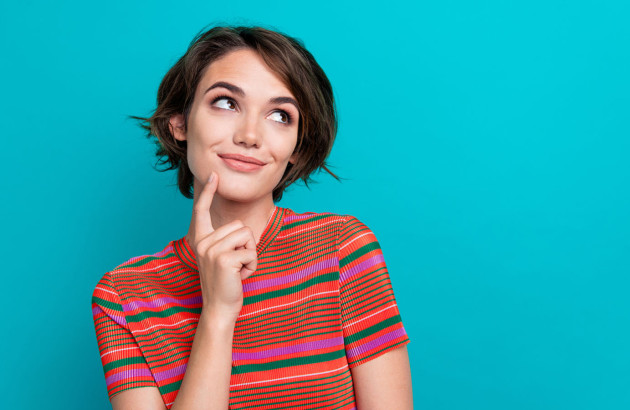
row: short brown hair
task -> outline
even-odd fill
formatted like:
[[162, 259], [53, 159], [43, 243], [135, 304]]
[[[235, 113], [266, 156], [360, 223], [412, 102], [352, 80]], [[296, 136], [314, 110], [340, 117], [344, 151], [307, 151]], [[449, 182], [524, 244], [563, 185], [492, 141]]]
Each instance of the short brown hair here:
[[178, 169], [178, 188], [186, 198], [193, 198], [193, 175], [187, 163], [187, 142], [176, 140], [172, 135], [169, 122], [171, 115], [184, 114], [184, 129], [187, 129], [188, 118], [198, 83], [209, 65], [229, 52], [239, 49], [248, 48], [257, 52], [265, 62], [281, 79], [296, 98], [299, 106], [298, 140], [294, 152], [299, 154], [295, 164], [288, 163], [284, 175], [273, 190], [273, 202], [280, 201], [285, 188], [301, 178], [307, 186], [312, 172], [321, 167], [338, 180], [337, 176], [328, 169], [325, 161], [332, 149], [338, 126], [336, 107], [330, 82], [322, 69], [309, 51], [305, 49], [302, 41], [280, 32], [257, 26], [219, 26], [198, 33], [191, 42], [186, 52], [167, 73], [162, 80], [158, 90], [157, 107], [149, 118], [129, 116], [141, 122], [141, 127], [148, 131], [147, 138], [156, 137], [156, 154], [161, 165], [168, 163], [169, 167], [160, 171]]

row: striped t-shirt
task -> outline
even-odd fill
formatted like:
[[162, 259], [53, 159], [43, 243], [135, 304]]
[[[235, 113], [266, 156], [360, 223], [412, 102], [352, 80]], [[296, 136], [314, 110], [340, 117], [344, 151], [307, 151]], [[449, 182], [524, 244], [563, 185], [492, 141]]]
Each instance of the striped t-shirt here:
[[[383, 254], [374, 233], [354, 216], [315, 212], [296, 213], [290, 209], [276, 206], [257, 244], [257, 270], [243, 281], [244, 302], [234, 328], [229, 404], [231, 409], [351, 409], [356, 407], [350, 369], [409, 343], [396, 302]], [[91, 306], [109, 398], [126, 389], [150, 386], [157, 386], [167, 408], [172, 407], [184, 375], [202, 305], [199, 275], [193, 250], [184, 237], [170, 242], [163, 250], [154, 254], [135, 257], [105, 273], [94, 289]]]

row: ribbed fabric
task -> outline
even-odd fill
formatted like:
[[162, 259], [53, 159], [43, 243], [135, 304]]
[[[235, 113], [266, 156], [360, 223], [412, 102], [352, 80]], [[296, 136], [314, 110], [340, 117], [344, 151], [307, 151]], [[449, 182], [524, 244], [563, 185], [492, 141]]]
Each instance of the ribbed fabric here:
[[[356, 406], [350, 369], [407, 344], [410, 340], [404, 328], [381, 249], [373, 232], [354, 216], [311, 212], [296, 214], [290, 209], [276, 206], [257, 245], [258, 261], [256, 272], [243, 281], [244, 302], [234, 330], [229, 404], [231, 409], [352, 409]], [[110, 399], [123, 390], [147, 386], [157, 386], [168, 409], [172, 406], [184, 375], [202, 305], [199, 276], [194, 253], [183, 236], [171, 242], [160, 252], [133, 258], [104, 274], [93, 291], [92, 305], [97, 338]]]

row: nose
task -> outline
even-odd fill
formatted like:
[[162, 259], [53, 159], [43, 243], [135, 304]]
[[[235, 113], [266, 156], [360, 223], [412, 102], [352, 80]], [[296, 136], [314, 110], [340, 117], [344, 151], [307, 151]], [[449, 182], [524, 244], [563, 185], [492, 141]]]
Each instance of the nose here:
[[261, 140], [262, 136], [259, 124], [259, 118], [254, 111], [241, 115], [241, 119], [234, 135], [234, 142], [237, 144], [242, 144], [248, 146], [253, 146], [260, 147]]

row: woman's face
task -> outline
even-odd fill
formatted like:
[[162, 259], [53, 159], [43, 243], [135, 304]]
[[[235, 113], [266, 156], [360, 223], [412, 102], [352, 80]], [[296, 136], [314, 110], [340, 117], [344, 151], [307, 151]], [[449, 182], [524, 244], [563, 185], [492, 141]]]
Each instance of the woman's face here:
[[[273, 190], [282, 177], [288, 162], [295, 163], [297, 156], [292, 154], [297, 143], [299, 114], [295, 97], [255, 51], [248, 49], [240, 49], [229, 53], [209, 65], [198, 85], [189, 116], [188, 129], [183, 133], [183, 115], [179, 114], [171, 118], [172, 129], [176, 140], [187, 140], [187, 156], [188, 164], [196, 180], [194, 188], [196, 193], [214, 170], [220, 176], [216, 194], [233, 201], [248, 202], [271, 196]], [[223, 158], [232, 154], [250, 157], [264, 164], [257, 166]]]

